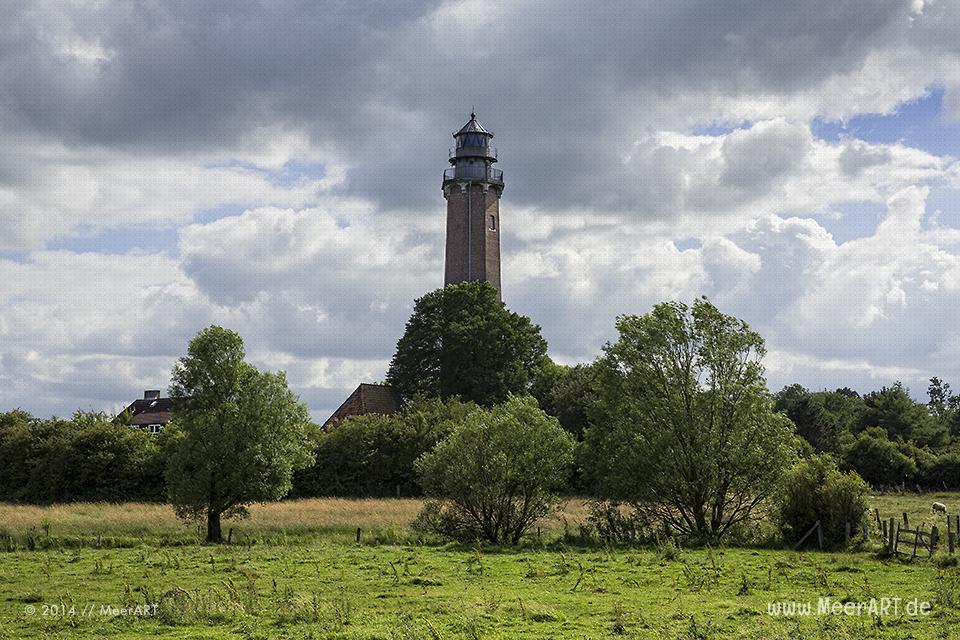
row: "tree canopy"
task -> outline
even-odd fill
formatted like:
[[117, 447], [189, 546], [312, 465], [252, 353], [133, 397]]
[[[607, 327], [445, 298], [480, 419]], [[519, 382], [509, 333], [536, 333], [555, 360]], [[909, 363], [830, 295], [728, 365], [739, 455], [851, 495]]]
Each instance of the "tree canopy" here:
[[510, 393], [526, 394], [534, 374], [544, 359], [547, 346], [538, 328], [526, 317], [509, 311], [497, 298], [496, 289], [486, 281], [467, 281], [445, 286], [418, 299], [390, 365], [386, 381], [407, 400], [417, 395], [442, 398], [457, 396], [487, 407], [504, 401]]
[[306, 466], [313, 460], [313, 442], [307, 409], [289, 389], [283, 373], [261, 372], [244, 361], [243, 340], [235, 332], [212, 325], [199, 333], [190, 343], [187, 355], [179, 360], [174, 369], [170, 395], [174, 402], [173, 422], [169, 424], [171, 443], [166, 475], [169, 496], [178, 515], [185, 518], [206, 518], [208, 542], [222, 541], [220, 519], [247, 515], [246, 508], [251, 503], [280, 499], [290, 490], [292, 472]]
[[478, 407], [474, 404], [461, 402], [457, 399], [416, 398], [394, 415], [369, 414], [351, 417], [319, 437], [314, 464], [295, 475], [294, 496], [338, 496], [381, 497], [399, 493], [404, 496], [420, 495], [422, 490], [415, 477], [414, 461], [431, 449], [461, 423], [465, 416]]
[[556, 419], [544, 414], [532, 397], [510, 396], [507, 401], [488, 410], [470, 412], [450, 435], [417, 461], [416, 467], [420, 483], [431, 497], [444, 500], [444, 504], [434, 503], [426, 505], [421, 521], [434, 530], [461, 538], [481, 538], [494, 543], [517, 543], [522, 535], [540, 518], [548, 514], [557, 504], [556, 491], [562, 488], [572, 462], [574, 439], [561, 428]]
[[718, 538], [731, 527], [747, 519], [758, 504], [775, 492], [783, 475], [794, 457], [794, 434], [789, 420], [774, 411], [765, 384], [761, 361], [765, 351], [762, 338], [741, 321], [722, 313], [704, 298], [690, 306], [680, 303], [661, 303], [645, 316], [626, 316], [618, 318], [619, 341], [606, 347], [604, 355], [596, 364], [600, 378], [598, 406], [585, 440], [584, 472], [603, 497], [631, 502], [638, 510], [684, 534], [706, 539]]
[[596, 376], [591, 364], [579, 364], [575, 366], [558, 365], [547, 357], [539, 369], [531, 387], [531, 393], [537, 400], [541, 408], [548, 414], [557, 418], [563, 428], [572, 434], [578, 440], [582, 440], [584, 432], [588, 424], [588, 414], [590, 406], [594, 401], [596, 394], [595, 388]]

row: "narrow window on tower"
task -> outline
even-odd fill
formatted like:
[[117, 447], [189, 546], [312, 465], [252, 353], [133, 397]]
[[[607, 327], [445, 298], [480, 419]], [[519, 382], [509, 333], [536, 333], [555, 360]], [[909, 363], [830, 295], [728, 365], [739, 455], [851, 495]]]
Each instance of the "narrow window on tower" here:
[[493, 231], [497, 230], [496, 229], [496, 219], [494, 215], [490, 215], [489, 218], [489, 229]]

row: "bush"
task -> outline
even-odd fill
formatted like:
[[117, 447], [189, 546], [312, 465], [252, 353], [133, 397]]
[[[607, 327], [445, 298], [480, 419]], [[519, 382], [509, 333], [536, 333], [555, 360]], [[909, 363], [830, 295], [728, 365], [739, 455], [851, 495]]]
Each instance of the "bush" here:
[[144, 431], [117, 424], [104, 414], [78, 412], [69, 420], [58, 419], [40, 420], [18, 411], [0, 415], [0, 500], [44, 504], [56, 502], [91, 501], [161, 501], [164, 497], [163, 469], [165, 462], [161, 444], [163, 436], [154, 436]]
[[591, 503], [586, 523], [586, 530], [595, 534], [601, 541], [619, 543], [635, 543], [640, 542], [650, 537], [653, 525], [649, 521], [643, 511], [631, 505], [624, 505], [616, 501], [604, 500], [596, 500]]
[[882, 428], [874, 427], [863, 431], [843, 457], [846, 465], [857, 472], [863, 479], [875, 487], [885, 487], [913, 481], [918, 473], [918, 463], [908, 454], [913, 452], [907, 445], [887, 439], [887, 434]]
[[296, 473], [291, 497], [347, 496], [354, 497], [383, 497], [395, 495], [398, 490], [403, 496], [422, 495], [422, 490], [415, 477], [414, 462], [420, 456], [430, 450], [459, 424], [466, 415], [477, 408], [473, 403], [464, 403], [455, 398], [446, 401], [419, 398], [407, 404], [401, 412], [388, 416], [375, 414], [351, 417], [319, 438], [314, 465]]
[[562, 429], [557, 420], [542, 412], [533, 398], [510, 396], [506, 402], [490, 409], [471, 412], [450, 435], [417, 461], [416, 468], [420, 483], [430, 496], [444, 501], [440, 506], [429, 506], [421, 518], [421, 524], [439, 533], [460, 539], [478, 535], [489, 542], [516, 544], [524, 533], [540, 518], [548, 514], [559, 503], [555, 492], [564, 486], [572, 459], [574, 444], [572, 436]]
[[854, 472], [841, 473], [831, 456], [821, 455], [801, 461], [788, 472], [777, 512], [777, 520], [784, 539], [789, 542], [796, 542], [820, 520], [826, 544], [836, 546], [844, 542], [846, 522], [850, 523], [853, 531], [857, 531], [865, 519], [867, 513], [866, 494], [868, 490], [867, 484]]
[[953, 450], [945, 452], [938, 456], [928, 469], [925, 470], [923, 481], [927, 486], [939, 489], [954, 490], [960, 488], [960, 451]]

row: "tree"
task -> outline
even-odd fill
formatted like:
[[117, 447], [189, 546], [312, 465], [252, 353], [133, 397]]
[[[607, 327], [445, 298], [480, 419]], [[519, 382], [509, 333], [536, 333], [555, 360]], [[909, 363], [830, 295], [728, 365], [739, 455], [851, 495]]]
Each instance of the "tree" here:
[[960, 434], [960, 396], [954, 394], [949, 384], [937, 377], [932, 377], [928, 387], [929, 409], [938, 421], [954, 436]]
[[861, 420], [861, 430], [877, 427], [883, 428], [891, 440], [913, 441], [917, 446], [939, 447], [945, 445], [949, 439], [948, 428], [931, 414], [927, 406], [917, 403], [910, 397], [909, 391], [898, 381], [891, 387], [884, 387], [879, 391], [872, 392], [864, 396], [866, 410]]
[[447, 400], [416, 398], [394, 415], [371, 414], [350, 417], [331, 431], [320, 436], [316, 451], [316, 463], [295, 475], [293, 494], [297, 496], [389, 496], [398, 491], [407, 496], [422, 494], [422, 489], [416, 481], [414, 463], [417, 458], [431, 449], [461, 423], [464, 417], [478, 407], [472, 403], [464, 403], [455, 398]]
[[916, 452], [916, 447], [910, 447], [907, 443], [891, 441], [883, 428], [874, 426], [860, 433], [844, 457], [845, 466], [854, 470], [865, 480], [877, 488], [899, 485], [915, 479], [919, 470], [918, 464], [910, 454]]
[[776, 519], [786, 540], [790, 542], [798, 542], [816, 522], [820, 522], [827, 545], [837, 545], [845, 539], [846, 523], [850, 523], [853, 531], [858, 530], [865, 519], [867, 511], [866, 494], [869, 487], [855, 472], [841, 473], [832, 457], [828, 455], [818, 455], [799, 462], [789, 471], [778, 501]]
[[435, 530], [458, 538], [481, 537], [489, 542], [516, 544], [524, 533], [540, 518], [548, 514], [559, 502], [555, 492], [562, 487], [572, 462], [574, 439], [561, 428], [556, 419], [544, 414], [532, 397], [510, 396], [506, 402], [487, 410], [476, 410], [467, 415], [460, 426], [415, 464], [419, 480], [429, 496], [441, 499], [445, 503], [427, 503], [420, 521]]
[[70, 420], [56, 418], [40, 420], [19, 411], [0, 415], [0, 500], [40, 503], [87, 501], [159, 501], [163, 499], [163, 457], [159, 442], [162, 438], [116, 423], [103, 413], [76, 412]]
[[818, 452], [827, 452], [838, 455], [853, 438], [852, 434], [857, 428], [867, 407], [859, 395], [848, 389], [840, 389], [833, 391], [811, 392], [797, 384], [786, 387], [775, 395], [775, 410], [782, 412], [795, 424], [796, 432], [808, 442]]
[[555, 364], [550, 358], [545, 358], [534, 379], [530, 392], [537, 400], [541, 408], [548, 414], [557, 418], [563, 428], [572, 434], [577, 440], [581, 440], [588, 423], [588, 410], [595, 397], [594, 387], [596, 377], [591, 364], [579, 364], [572, 367]]
[[715, 539], [749, 517], [757, 505], [773, 494], [795, 455], [795, 437], [790, 420], [774, 412], [760, 364], [765, 351], [762, 338], [740, 320], [723, 314], [704, 298], [691, 307], [681, 303], [661, 303], [645, 316], [625, 316], [618, 318], [619, 341], [606, 346], [597, 366], [599, 378], [597, 411], [585, 438], [583, 469], [602, 497], [628, 502], [651, 520], [661, 521], [680, 533], [703, 539]]
[[509, 311], [497, 298], [496, 289], [486, 281], [467, 281], [450, 285], [426, 295], [416, 301], [414, 311], [398, 344], [387, 375], [387, 382], [407, 400], [419, 395], [443, 398], [455, 396], [488, 407], [505, 400], [509, 393], [526, 394], [533, 375], [546, 355], [546, 343], [541, 336], [539, 328], [526, 317]]
[[200, 332], [190, 343], [187, 355], [179, 360], [174, 369], [170, 395], [174, 402], [173, 420], [167, 428], [171, 431], [166, 478], [169, 496], [179, 517], [190, 519], [207, 518], [207, 542], [222, 542], [221, 518], [244, 517], [250, 503], [280, 499], [290, 490], [292, 472], [312, 463], [313, 443], [307, 409], [289, 389], [283, 373], [260, 372], [244, 360], [243, 340], [235, 332], [212, 325]]

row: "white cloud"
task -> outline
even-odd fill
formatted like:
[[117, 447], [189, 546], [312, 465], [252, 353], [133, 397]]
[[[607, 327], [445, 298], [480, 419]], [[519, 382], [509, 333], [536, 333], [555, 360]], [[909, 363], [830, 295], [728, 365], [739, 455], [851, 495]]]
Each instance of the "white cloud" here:
[[[558, 360], [590, 359], [611, 335], [616, 314], [645, 312], [658, 301], [707, 295], [762, 330], [773, 348], [775, 375], [872, 383], [892, 377], [960, 376], [954, 322], [960, 277], [960, 231], [948, 225], [954, 211], [928, 216], [924, 203], [942, 188], [960, 188], [960, 162], [929, 150], [846, 138], [830, 143], [812, 135], [813, 117], [848, 120], [862, 113], [887, 113], [942, 86], [945, 117], [958, 113], [960, 10], [944, 0], [797, 4], [686, 2], [612, 9], [588, 3], [453, 1], [371, 9], [362, 3], [194, 6], [116, 2], [36, 2], [13, 8], [0, 30], [0, 252], [0, 387], [0, 402], [44, 412], [80, 406], [112, 406], [144, 386], [157, 387], [194, 332], [213, 321], [241, 331], [256, 363], [283, 369], [316, 412], [334, 408], [354, 382], [381, 376], [415, 297], [442, 284], [443, 220], [439, 181], [450, 133], [475, 101], [482, 120], [495, 129], [507, 182], [503, 208], [504, 298], [540, 323]], [[177, 232], [178, 244], [136, 252], [105, 246], [114, 229], [133, 236], [141, 229]], [[886, 212], [877, 228], [838, 215], [849, 205], [870, 203]], [[91, 244], [86, 252], [52, 251], [65, 238]], [[692, 135], [712, 122], [736, 125], [729, 133]]]

